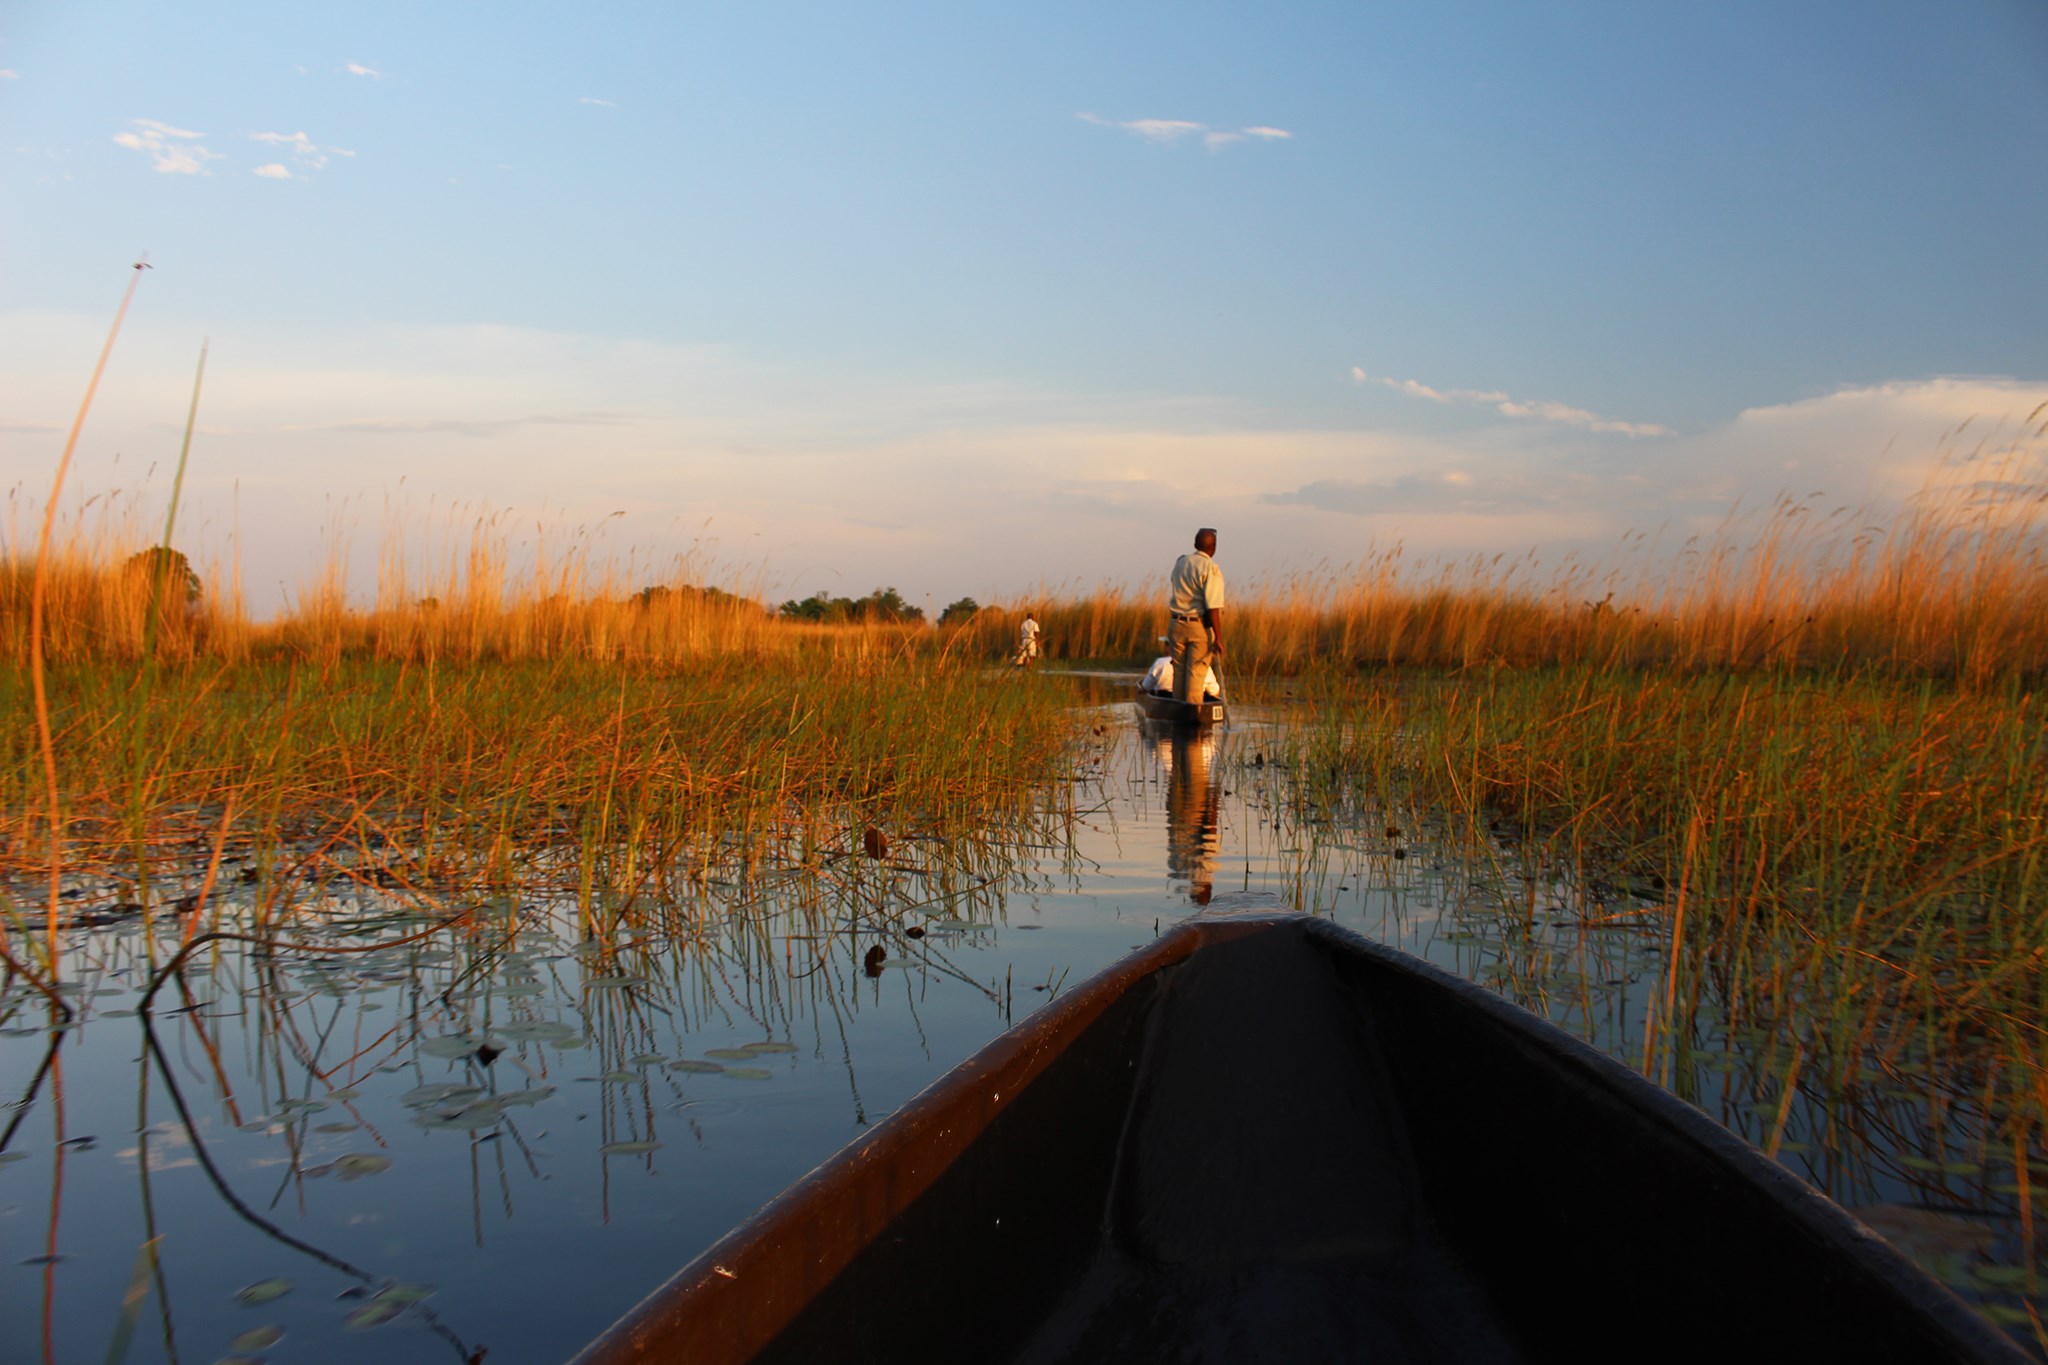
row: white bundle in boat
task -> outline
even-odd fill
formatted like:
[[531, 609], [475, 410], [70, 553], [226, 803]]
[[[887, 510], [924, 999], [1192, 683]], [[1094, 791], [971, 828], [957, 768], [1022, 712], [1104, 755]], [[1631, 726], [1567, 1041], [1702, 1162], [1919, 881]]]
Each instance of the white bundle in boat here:
[[[1145, 675], [1143, 685], [1149, 691], [1171, 694], [1174, 690], [1175, 666], [1171, 656], [1161, 656], [1155, 660]], [[1206, 696], [1221, 698], [1222, 693], [1219, 676], [1216, 669], [1205, 665], [1206, 676], [1204, 690]]]

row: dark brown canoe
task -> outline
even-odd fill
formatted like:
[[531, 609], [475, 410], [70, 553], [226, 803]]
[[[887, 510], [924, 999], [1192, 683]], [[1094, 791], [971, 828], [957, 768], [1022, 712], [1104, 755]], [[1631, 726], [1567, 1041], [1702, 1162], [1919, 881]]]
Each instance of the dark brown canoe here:
[[578, 1362], [1151, 1361], [1581, 1362], [1603, 1360], [2021, 1362], [2029, 1357], [1840, 1208], [1708, 1118], [1564, 1033], [1472, 984], [1315, 918], [1242, 904], [1177, 926], [1005, 1034], [729, 1234], [585, 1350]]
[[1180, 726], [1197, 727], [1217, 724], [1225, 719], [1225, 704], [1220, 700], [1205, 700], [1199, 703], [1183, 702], [1169, 694], [1147, 690], [1141, 681], [1136, 690], [1137, 707], [1146, 718]]

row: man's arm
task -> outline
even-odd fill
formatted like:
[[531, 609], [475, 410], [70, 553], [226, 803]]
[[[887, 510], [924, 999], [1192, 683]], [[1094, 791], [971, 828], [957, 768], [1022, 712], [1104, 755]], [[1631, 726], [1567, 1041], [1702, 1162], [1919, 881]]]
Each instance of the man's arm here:
[[1221, 608], [1207, 608], [1204, 613], [1205, 623], [1211, 637], [1211, 652], [1220, 658], [1225, 653], [1222, 629], [1223, 612]]

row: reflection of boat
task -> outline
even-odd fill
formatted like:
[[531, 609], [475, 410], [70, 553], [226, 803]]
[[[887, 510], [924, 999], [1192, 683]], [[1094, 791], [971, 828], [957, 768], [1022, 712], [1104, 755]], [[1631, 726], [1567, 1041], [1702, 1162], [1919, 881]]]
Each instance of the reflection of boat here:
[[581, 1362], [872, 1360], [1549, 1360], [1645, 1354], [1691, 1359], [2019, 1361], [2027, 1358], [1964, 1305], [1816, 1192], [1705, 1116], [1604, 1056], [1486, 991], [1326, 922], [1240, 901], [1237, 914], [1199, 916], [1104, 971], [983, 1049], [704, 1253], [578, 1357]]

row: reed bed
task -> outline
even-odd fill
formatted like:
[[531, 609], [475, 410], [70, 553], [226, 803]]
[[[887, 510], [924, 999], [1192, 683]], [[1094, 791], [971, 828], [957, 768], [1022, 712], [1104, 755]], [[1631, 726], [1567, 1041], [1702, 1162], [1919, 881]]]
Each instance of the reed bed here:
[[[1575, 561], [1547, 570], [1531, 555], [1415, 565], [1397, 547], [1342, 568], [1235, 586], [1227, 612], [1230, 671], [1238, 681], [1330, 664], [1456, 668], [1561, 664], [1689, 671], [1775, 669], [1940, 678], [1994, 689], [2010, 676], [2039, 677], [2048, 664], [2048, 540], [2043, 534], [2048, 484], [2028, 462], [2048, 435], [2048, 420], [2038, 411], [2012, 450], [1949, 460], [1902, 510], [1878, 524], [1859, 509], [1820, 510], [1815, 502], [1785, 497], [1751, 515], [1736, 509], [1716, 532], [1667, 552], [1643, 536], [1628, 537], [1614, 565], [1598, 567]], [[1048, 659], [1141, 661], [1157, 656], [1167, 623], [1162, 591], [1106, 585], [1078, 595], [1047, 591], [982, 611], [964, 628], [982, 654], [1012, 646], [1025, 610], [1035, 611]]]
[[[573, 867], [594, 935], [678, 886], [857, 847], [870, 826], [884, 838], [984, 835], [1044, 800], [1067, 733], [1058, 697], [991, 673], [932, 630], [883, 624], [807, 625], [778, 620], [750, 596], [681, 582], [633, 591], [576, 555], [515, 575], [505, 545], [480, 535], [461, 564], [422, 584], [390, 559], [373, 608], [350, 607], [332, 561], [286, 614], [252, 622], [216, 567], [207, 577], [105, 523], [77, 520], [45, 560], [44, 652], [55, 801], [38, 736], [24, 725], [0, 741], [0, 870], [9, 888], [0, 940], [22, 936], [34, 911], [45, 966], [85, 887], [112, 887], [147, 910], [208, 892], [202, 870], [223, 858], [258, 875], [347, 863], [434, 895], [516, 887], [543, 858]], [[33, 715], [28, 609], [34, 566], [15, 559], [0, 570], [0, 704]], [[284, 875], [250, 929], [261, 933], [290, 919], [293, 876]]]

